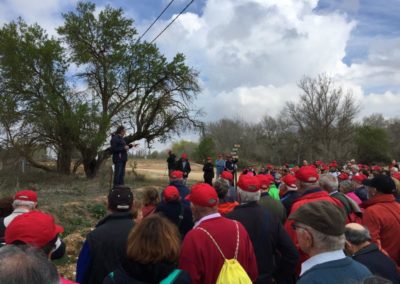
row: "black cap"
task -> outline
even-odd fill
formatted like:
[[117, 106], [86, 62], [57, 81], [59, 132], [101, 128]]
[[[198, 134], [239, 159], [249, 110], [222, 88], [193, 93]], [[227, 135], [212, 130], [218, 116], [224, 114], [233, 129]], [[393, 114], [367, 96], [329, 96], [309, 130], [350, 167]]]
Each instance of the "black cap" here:
[[119, 186], [112, 189], [111, 189], [108, 195], [108, 207], [113, 210], [120, 211], [127, 211], [131, 209], [132, 208], [133, 200], [133, 194], [130, 189], [131, 188], [123, 186]]
[[367, 179], [363, 181], [363, 184], [369, 187], [374, 187], [378, 191], [382, 193], [388, 194], [392, 194], [396, 188], [395, 184], [391, 177], [390, 177], [386, 175], [376, 175], [375, 177], [371, 179]]
[[324, 234], [332, 236], [339, 236], [345, 233], [345, 215], [343, 210], [337, 206], [330, 202], [326, 201], [316, 201], [305, 204], [293, 213], [290, 215], [288, 219], [305, 224], [318, 231]]

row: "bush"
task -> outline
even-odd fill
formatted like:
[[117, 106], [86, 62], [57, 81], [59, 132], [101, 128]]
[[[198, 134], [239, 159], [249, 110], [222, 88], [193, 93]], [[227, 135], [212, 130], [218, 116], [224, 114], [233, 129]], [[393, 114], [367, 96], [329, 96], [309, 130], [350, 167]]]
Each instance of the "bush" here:
[[87, 205], [87, 209], [92, 217], [96, 219], [101, 219], [105, 217], [107, 213], [107, 210], [103, 203], [95, 203], [93, 204], [89, 204]]

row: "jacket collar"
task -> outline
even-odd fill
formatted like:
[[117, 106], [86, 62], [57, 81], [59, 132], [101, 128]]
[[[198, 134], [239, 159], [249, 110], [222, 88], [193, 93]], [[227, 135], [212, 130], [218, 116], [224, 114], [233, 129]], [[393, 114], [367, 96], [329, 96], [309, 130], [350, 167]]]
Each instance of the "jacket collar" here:
[[369, 245], [363, 248], [356, 252], [353, 256], [354, 257], [365, 254], [367, 254], [374, 251], [379, 251], [379, 249], [376, 244], [372, 243], [369, 244]]
[[97, 225], [95, 226], [97, 227], [109, 221], [119, 219], [132, 219], [133, 222], [133, 216], [132, 212], [128, 211], [130, 212], [115, 212], [108, 215], [106, 217], [99, 221]]
[[288, 196], [294, 195], [298, 196], [300, 194], [296, 191], [291, 190], [286, 192], [285, 192], [282, 197], [283, 198], [287, 196], [290, 197]]
[[176, 266], [175, 264], [163, 261], [152, 264], [144, 264], [131, 260], [125, 258], [121, 262], [120, 266], [127, 274], [130, 278], [148, 283], [158, 283], [162, 279], [166, 277], [172, 271], [173, 271]]
[[239, 208], [255, 207], [259, 206], [258, 202], [256, 201], [250, 201], [252, 202], [243, 203], [237, 206]]
[[361, 207], [366, 208], [375, 204], [380, 203], [390, 203], [395, 202], [395, 197], [391, 194], [380, 194], [382, 195], [377, 195], [372, 197], [363, 203]]
[[306, 199], [313, 199], [317, 197], [328, 196], [329, 196], [327, 192], [322, 190], [323, 189], [317, 188], [312, 188], [307, 190], [301, 195], [299, 199], [303, 200]]

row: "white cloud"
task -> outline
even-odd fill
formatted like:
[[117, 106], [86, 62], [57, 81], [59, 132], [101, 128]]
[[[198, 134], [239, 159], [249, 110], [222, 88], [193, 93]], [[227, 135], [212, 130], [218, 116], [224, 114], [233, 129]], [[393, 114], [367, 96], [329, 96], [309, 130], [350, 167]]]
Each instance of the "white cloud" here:
[[[304, 75], [313, 76], [323, 72], [333, 75], [340, 71], [345, 72], [347, 68], [343, 61], [347, 42], [356, 23], [348, 20], [346, 16], [336, 12], [320, 15], [314, 12], [318, 0], [255, 0], [251, 1], [239, 0], [208, 0], [201, 15], [186, 13], [156, 42], [164, 52], [171, 56], [177, 52], [182, 52], [187, 55], [188, 63], [200, 71], [200, 75], [204, 84], [205, 93], [199, 96], [198, 106], [207, 106], [206, 110], [211, 119], [216, 119], [215, 112], [219, 113], [218, 117], [227, 116], [233, 113], [250, 113], [257, 121], [262, 115], [279, 113], [286, 100], [296, 98], [299, 92], [295, 85]], [[158, 25], [163, 26], [165, 22]]]
[[280, 113], [282, 106], [282, 102], [289, 101], [295, 101], [298, 97], [297, 95], [299, 91], [296, 84], [289, 84], [276, 87], [272, 85], [264, 86], [262, 85], [250, 87], [241, 86], [230, 91], [224, 91], [214, 95], [210, 93], [206, 90], [199, 99], [199, 107], [202, 107], [208, 113], [207, 121], [214, 121], [223, 118], [240, 118], [249, 122], [258, 122], [264, 115], [268, 115], [275, 117]]
[[400, 67], [400, 38], [377, 38], [374, 42], [371, 43], [367, 59], [361, 62], [356, 63], [347, 68], [342, 69], [338, 74], [339, 77], [346, 79], [363, 86], [365, 89], [384, 88], [396, 88], [400, 93], [400, 74], [398, 71]]
[[77, 0], [7, 0], [3, 0], [0, 4], [0, 24], [2, 24], [17, 19], [17, 17], [21, 17], [29, 24], [37, 23], [43, 27], [50, 35], [56, 35], [55, 28], [62, 24], [63, 20], [62, 19], [61, 13], [65, 12], [65, 8], [73, 6], [76, 4]]
[[400, 97], [400, 93], [395, 93], [388, 91], [382, 94], [373, 93], [366, 95], [363, 99], [361, 103], [362, 108], [361, 110], [360, 117], [365, 117], [375, 113], [381, 113], [386, 118], [398, 117], [399, 115]]

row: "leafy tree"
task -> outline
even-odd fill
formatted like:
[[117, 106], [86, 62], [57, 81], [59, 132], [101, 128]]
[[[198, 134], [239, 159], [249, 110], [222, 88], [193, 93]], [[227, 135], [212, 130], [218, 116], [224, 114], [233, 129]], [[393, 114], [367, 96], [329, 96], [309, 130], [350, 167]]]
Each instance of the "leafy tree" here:
[[[185, 56], [179, 53], [169, 61], [154, 44], [138, 41], [133, 21], [123, 15], [122, 9], [114, 9], [108, 6], [99, 13], [95, 13], [95, 4], [79, 2], [75, 11], [64, 14], [64, 24], [57, 30], [63, 43], [56, 39], [48, 37], [43, 29], [36, 25], [28, 26], [21, 20], [4, 25], [0, 31], [0, 99], [2, 106], [0, 113], [0, 123], [6, 135], [5, 146], [14, 148], [32, 164], [45, 170], [53, 169], [36, 161], [32, 156], [36, 150], [51, 147], [57, 152], [57, 170], [69, 174], [73, 152], [79, 151], [80, 157], [74, 169], [82, 162], [87, 177], [94, 177], [102, 164], [111, 154], [107, 148], [110, 129], [123, 123], [131, 134], [126, 137], [127, 144], [137, 140], [145, 139], [149, 144], [155, 140], [165, 140], [174, 133], [180, 133], [187, 129], [201, 127], [200, 112], [192, 108], [193, 101], [200, 90], [197, 81], [197, 72], [185, 65]], [[66, 72], [72, 65], [79, 71], [72, 76]], [[76, 82], [86, 87], [83, 91], [77, 91]]]
[[389, 155], [389, 137], [387, 132], [385, 129], [367, 125], [357, 127], [356, 134], [356, 140], [355, 138], [356, 148], [357, 160], [363, 163], [368, 163], [387, 162], [390, 160]]
[[206, 136], [201, 139], [197, 149], [195, 157], [199, 162], [203, 162], [207, 157], [215, 157], [216, 153], [215, 144], [212, 138], [213, 137], [211, 137]]
[[182, 140], [175, 143], [173, 143], [172, 148], [173, 154], [174, 152], [178, 159], [179, 158], [181, 154], [185, 153], [187, 154], [189, 159], [193, 159], [191, 158], [195, 157], [196, 149], [198, 148], [198, 144], [194, 142], [183, 140]]
[[177, 54], [170, 62], [163, 56], [155, 45], [137, 41], [137, 33], [132, 20], [124, 17], [122, 9], [114, 9], [108, 6], [96, 16], [94, 3], [79, 2], [76, 11], [64, 14], [65, 23], [58, 30], [64, 42], [69, 46], [71, 54], [70, 60], [83, 70], [77, 75], [88, 84], [87, 98], [94, 93], [93, 103], [96, 107], [94, 114], [90, 119], [82, 121], [81, 132], [78, 138], [77, 147], [81, 154], [85, 172], [88, 177], [95, 176], [103, 161], [110, 156], [109, 151], [101, 151], [111, 126], [118, 124], [127, 123], [134, 132], [125, 138], [128, 143], [142, 139], [150, 143], [157, 139], [165, 140], [173, 133], [177, 133], [188, 128], [202, 126], [198, 118], [200, 113], [191, 109], [192, 102], [199, 90], [197, 82], [197, 73], [184, 64], [185, 58], [183, 54]]
[[17, 22], [12, 22], [3, 26], [0, 31], [0, 99], [2, 107], [0, 111], [0, 123], [6, 134], [5, 144], [9, 147], [13, 147], [19, 154], [27, 159], [33, 166], [47, 170], [53, 170], [49, 167], [37, 162], [34, 158], [34, 153], [39, 150], [51, 146], [57, 151], [57, 171], [69, 174], [72, 155], [74, 136], [77, 134], [74, 99], [65, 80], [67, 65], [64, 52], [59, 41], [53, 38], [48, 38], [44, 30], [37, 25], [28, 26], [21, 18]]

